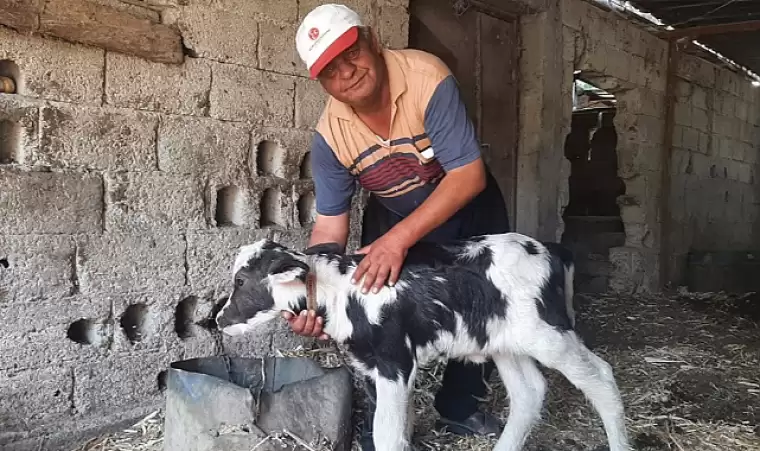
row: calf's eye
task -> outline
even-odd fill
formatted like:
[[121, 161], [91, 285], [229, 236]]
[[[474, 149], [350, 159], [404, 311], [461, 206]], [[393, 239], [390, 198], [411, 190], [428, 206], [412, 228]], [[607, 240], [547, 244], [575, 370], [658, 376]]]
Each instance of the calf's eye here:
[[237, 279], [236, 281], [236, 285], [238, 286], [242, 286], [243, 284], [243, 280], [241, 279]]

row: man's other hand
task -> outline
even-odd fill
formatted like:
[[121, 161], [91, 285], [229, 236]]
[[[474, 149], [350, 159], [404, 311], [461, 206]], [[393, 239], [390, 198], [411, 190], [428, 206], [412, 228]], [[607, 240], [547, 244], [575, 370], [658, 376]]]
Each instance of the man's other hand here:
[[315, 337], [321, 340], [327, 340], [331, 337], [323, 332], [323, 318], [316, 315], [316, 312], [310, 310], [310, 311], [303, 310], [300, 315], [296, 316], [289, 312], [282, 312], [282, 316], [287, 320], [293, 332], [299, 335], [307, 337]]
[[402, 266], [407, 254], [408, 248], [404, 241], [395, 236], [391, 231], [370, 244], [358, 250], [357, 253], [365, 255], [352, 277], [352, 283], [356, 284], [365, 276], [362, 291], [365, 295], [371, 289], [373, 293], [377, 293], [387, 281], [390, 286], [394, 285], [398, 280]]

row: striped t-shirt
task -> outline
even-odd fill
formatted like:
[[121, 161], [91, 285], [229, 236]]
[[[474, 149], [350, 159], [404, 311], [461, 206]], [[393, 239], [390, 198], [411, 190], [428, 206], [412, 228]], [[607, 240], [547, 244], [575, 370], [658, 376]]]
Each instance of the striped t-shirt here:
[[461, 101], [456, 80], [442, 61], [433, 55], [417, 50], [386, 50], [382, 51], [388, 68], [392, 108], [392, 119], [389, 138], [386, 142], [371, 131], [358, 117], [349, 106], [330, 97], [316, 127], [311, 152], [316, 198], [316, 209], [319, 214], [329, 216], [339, 215], [349, 210], [357, 181], [367, 190], [375, 194], [388, 209], [404, 217], [418, 207], [432, 192], [446, 172], [480, 158], [480, 150], [472, 124]]

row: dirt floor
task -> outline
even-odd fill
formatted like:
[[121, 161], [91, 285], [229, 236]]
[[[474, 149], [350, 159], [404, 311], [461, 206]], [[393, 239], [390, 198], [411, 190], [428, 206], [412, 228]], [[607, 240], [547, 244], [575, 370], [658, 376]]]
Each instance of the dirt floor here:
[[[577, 296], [579, 332], [590, 347], [613, 366], [625, 402], [629, 432], [635, 449], [642, 451], [729, 451], [760, 450], [760, 295], [732, 296], [709, 294], [678, 293], [668, 296]], [[546, 372], [549, 388], [542, 421], [532, 432], [525, 451], [600, 451], [606, 449], [604, 433], [597, 415], [579, 392], [556, 372]], [[418, 418], [415, 441], [418, 450], [484, 450], [492, 448], [495, 438], [463, 439], [435, 432], [433, 427], [436, 417], [432, 402], [443, 367], [437, 364], [422, 373], [415, 396]], [[127, 431], [93, 440], [75, 451], [161, 451], [161, 411]], [[495, 375], [491, 381], [491, 392], [485, 401], [490, 408], [505, 419], [507, 403], [502, 385]], [[305, 352], [330, 366], [340, 361], [330, 349], [319, 348]], [[356, 409], [360, 411], [362, 402], [357, 398]], [[305, 449], [287, 446], [282, 449]]]

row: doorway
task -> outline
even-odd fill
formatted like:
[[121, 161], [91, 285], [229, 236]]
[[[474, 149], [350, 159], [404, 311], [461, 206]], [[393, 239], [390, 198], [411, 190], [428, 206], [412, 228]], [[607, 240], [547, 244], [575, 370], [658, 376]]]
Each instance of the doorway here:
[[517, 151], [519, 127], [518, 91], [519, 65], [519, 19], [502, 13], [496, 18], [492, 12], [486, 13], [472, 6], [459, 13], [449, 3], [438, 0], [410, 0], [409, 47], [429, 52], [441, 58], [450, 69], [458, 81], [462, 98], [476, 131], [482, 149], [484, 161], [498, 183], [504, 197], [510, 218], [510, 223], [515, 224], [516, 211]]

